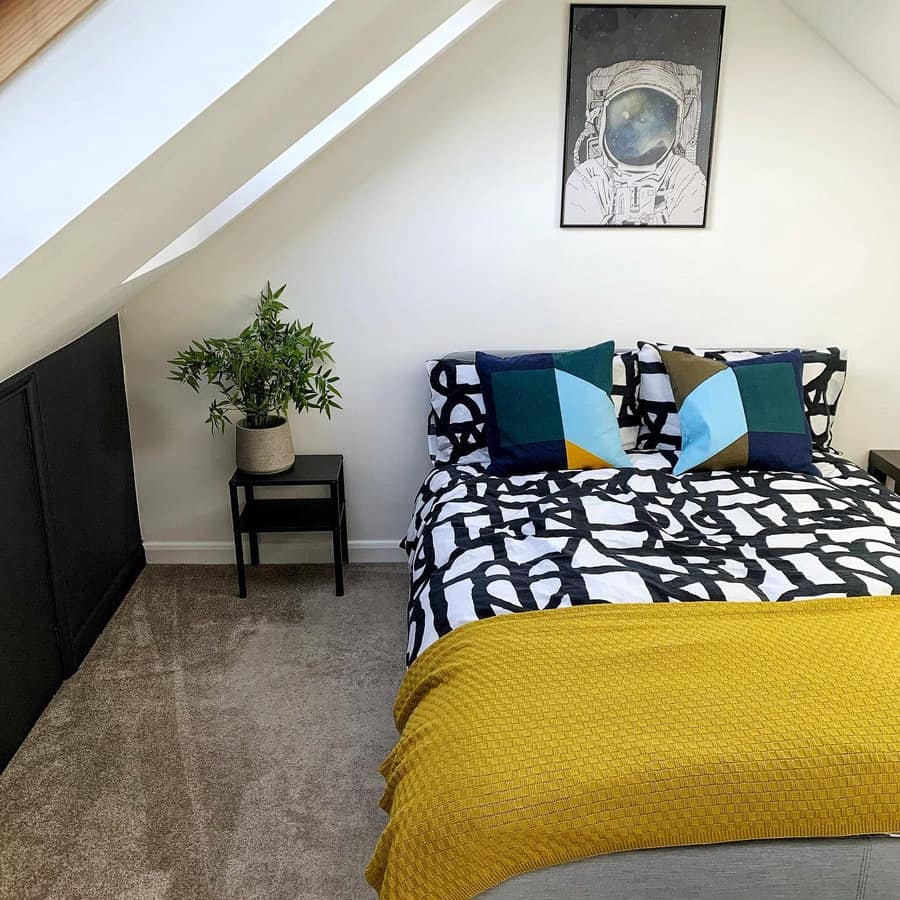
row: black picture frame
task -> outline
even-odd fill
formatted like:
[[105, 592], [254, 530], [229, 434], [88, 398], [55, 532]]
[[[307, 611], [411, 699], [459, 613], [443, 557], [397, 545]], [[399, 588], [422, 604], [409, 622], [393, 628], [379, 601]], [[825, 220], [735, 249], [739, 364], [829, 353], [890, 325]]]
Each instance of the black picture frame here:
[[[707, 223], [713, 150], [726, 9], [724, 5], [612, 4], [570, 3], [563, 159], [560, 198], [560, 228], [705, 228]], [[650, 121], [671, 126], [675, 138], [651, 169], [643, 164], [631, 167], [614, 158], [608, 146], [605, 119], [611, 102], [629, 91], [629, 80], [648, 97], [657, 97], [661, 113], [650, 107]], [[602, 136], [590, 117], [588, 77], [598, 74], [620, 85], [611, 96], [599, 93], [594, 109], [602, 108], [604, 124]], [[668, 210], [659, 198], [673, 195], [674, 191], [652, 193], [653, 174], [666, 167], [667, 171], [655, 184], [686, 184], [676, 205]], [[642, 70], [668, 84], [682, 83], [683, 91], [680, 100], [673, 97], [678, 91], [648, 89]], [[603, 32], [604, 23], [622, 22], [625, 14], [632, 18], [633, 31], [617, 26], [615, 40], [606, 40], [613, 31]], [[592, 40], [582, 27], [590, 14], [598, 16], [598, 36]], [[578, 155], [585, 140], [596, 150], [579, 165]], [[634, 128], [629, 135], [626, 125], [622, 146], [632, 149]], [[582, 177], [571, 182], [575, 198], [566, 195], [570, 178], [577, 169]], [[659, 141], [639, 159], [642, 164], [662, 146]], [[633, 198], [626, 213], [620, 212], [623, 197]], [[686, 131], [691, 139], [688, 150], [680, 140]], [[605, 207], [600, 196], [615, 191]], [[697, 46], [690, 46], [692, 23]], [[640, 183], [636, 193], [628, 184]], [[702, 212], [696, 211], [702, 194]], [[674, 43], [667, 50], [667, 37]], [[628, 118], [627, 108], [620, 117]]]

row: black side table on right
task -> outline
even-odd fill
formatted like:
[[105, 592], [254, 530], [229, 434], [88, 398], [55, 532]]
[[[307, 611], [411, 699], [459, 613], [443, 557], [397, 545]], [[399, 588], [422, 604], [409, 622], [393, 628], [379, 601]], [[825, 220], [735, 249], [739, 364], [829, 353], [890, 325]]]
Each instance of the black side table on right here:
[[[239, 592], [241, 599], [247, 596], [242, 534], [249, 533], [251, 565], [259, 565], [259, 533], [331, 532], [333, 541], [335, 590], [338, 596], [344, 595], [343, 564], [349, 561], [343, 459], [342, 455], [323, 455], [305, 454], [296, 456], [291, 470], [273, 475], [253, 475], [236, 470], [229, 481]], [[255, 496], [255, 489], [263, 487], [306, 486], [311, 485], [329, 486], [329, 496], [325, 498], [262, 499]], [[244, 488], [246, 501], [242, 510], [239, 504], [238, 488]]]
[[886, 485], [888, 477], [893, 480], [895, 492], [900, 492], [900, 450], [870, 450], [868, 461], [868, 473], [881, 483]]

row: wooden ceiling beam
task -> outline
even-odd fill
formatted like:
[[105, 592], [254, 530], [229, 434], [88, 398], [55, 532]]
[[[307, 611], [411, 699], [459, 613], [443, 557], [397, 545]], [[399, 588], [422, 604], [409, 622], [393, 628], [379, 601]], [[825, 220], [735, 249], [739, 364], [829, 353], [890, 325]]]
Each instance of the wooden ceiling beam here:
[[0, 0], [0, 85], [6, 80], [98, 0]]

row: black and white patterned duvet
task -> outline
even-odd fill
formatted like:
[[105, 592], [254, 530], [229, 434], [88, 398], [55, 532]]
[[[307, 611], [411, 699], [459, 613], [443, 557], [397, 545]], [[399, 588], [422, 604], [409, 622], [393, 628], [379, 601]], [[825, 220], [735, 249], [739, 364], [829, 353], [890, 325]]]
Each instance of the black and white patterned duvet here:
[[487, 475], [481, 466], [446, 466], [433, 469], [420, 490], [404, 546], [409, 554], [411, 573], [408, 663], [439, 637], [466, 622], [493, 615], [597, 602], [632, 603], [707, 600], [754, 601], [900, 593], [900, 500], [839, 454], [814, 454], [822, 476], [756, 472], [700, 472], [677, 477], [670, 472], [676, 458], [673, 452], [630, 453], [635, 469], [551, 473], [503, 478]]

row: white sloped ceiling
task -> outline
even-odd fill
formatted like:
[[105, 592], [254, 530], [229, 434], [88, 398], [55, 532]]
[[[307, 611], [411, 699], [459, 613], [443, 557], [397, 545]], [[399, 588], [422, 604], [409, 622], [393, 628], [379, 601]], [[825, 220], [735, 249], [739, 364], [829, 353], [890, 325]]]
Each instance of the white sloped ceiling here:
[[[0, 279], [0, 378], [9, 376], [89, 329], [121, 306], [123, 299], [112, 292], [135, 271], [333, 113], [465, 5], [465, 0], [365, 0], [334, 0], [278, 49], [159, 147], [127, 172], [119, 173], [114, 184]], [[27, 218], [35, 211], [26, 194], [5, 208], [8, 219]], [[31, 162], [25, 158], [2, 174], [11, 184], [18, 178], [35, 177]], [[64, 134], [52, 153], [35, 154], [50, 173], [54, 156], [66, 157]], [[128, 137], [113, 125], [99, 140], [120, 141]], [[214, 9], [207, 2], [211, 18], [209, 40], [215, 40]], [[94, 53], [110, 52], [108, 42], [97, 45]], [[164, 84], [160, 91], [177, 92], [178, 84]], [[91, 66], [91, 54], [83, 54], [84, 65]], [[90, 96], [77, 101], [88, 105]], [[124, 0], [104, 0], [111, 5]]]
[[[900, 53], [897, 48], [900, 41], [900, 2], [896, 0], [785, 0], [788, 6], [873, 84], [896, 104], [900, 106]], [[852, 119], [852, 110], [845, 113]]]
[[251, 5], [241, 0], [194, 0], [188, 5], [179, 0], [101, 0], [0, 87], [0, 120], [3, 124], [0, 164], [0, 277], [6, 273], [61, 229], [326, 8], [332, 0], [259, 0]]

